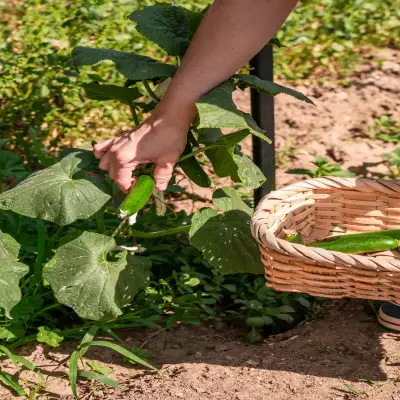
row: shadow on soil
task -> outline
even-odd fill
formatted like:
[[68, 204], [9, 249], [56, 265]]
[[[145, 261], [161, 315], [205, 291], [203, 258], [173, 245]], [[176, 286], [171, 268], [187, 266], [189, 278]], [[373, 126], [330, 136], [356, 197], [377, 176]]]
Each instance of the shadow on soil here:
[[[377, 322], [375, 316], [368, 307], [368, 303], [354, 300], [341, 300], [327, 303], [323, 318], [306, 324], [299, 328], [266, 339], [264, 343], [257, 345], [251, 345], [238, 337], [238, 332], [227, 328], [217, 330], [212, 326], [187, 327], [183, 326], [172, 332], [165, 333], [139, 329], [134, 331], [126, 331], [118, 332], [124, 341], [126, 348], [143, 345], [150, 353], [150, 362], [159, 367], [169, 365], [172, 369], [174, 364], [197, 363], [244, 368], [257, 368], [267, 370], [292, 372], [306, 376], [341, 378], [350, 381], [368, 380], [383, 381], [387, 378], [380, 367], [381, 362], [385, 362], [385, 353], [381, 345], [380, 335], [384, 332]], [[67, 357], [77, 346], [73, 343], [67, 343], [56, 349], [44, 348], [43, 369], [50, 371], [50, 376], [61, 376], [54, 367], [58, 365], [67, 365]], [[128, 368], [132, 371], [137, 368], [123, 360], [117, 353], [105, 348], [91, 348], [85, 356], [106, 364], [114, 364], [115, 370]], [[19, 354], [29, 356], [32, 352], [32, 347], [26, 346]]]

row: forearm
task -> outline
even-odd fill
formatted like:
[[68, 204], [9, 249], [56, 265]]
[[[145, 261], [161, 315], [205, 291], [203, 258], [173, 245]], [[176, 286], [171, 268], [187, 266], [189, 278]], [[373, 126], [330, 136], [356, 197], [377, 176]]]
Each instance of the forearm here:
[[201, 23], [165, 96], [164, 101], [167, 107], [176, 110], [182, 107], [192, 107], [194, 113], [194, 103], [204, 94], [228, 78], [244, 65], [273, 37], [297, 3], [297, 0], [215, 0], [213, 4]]

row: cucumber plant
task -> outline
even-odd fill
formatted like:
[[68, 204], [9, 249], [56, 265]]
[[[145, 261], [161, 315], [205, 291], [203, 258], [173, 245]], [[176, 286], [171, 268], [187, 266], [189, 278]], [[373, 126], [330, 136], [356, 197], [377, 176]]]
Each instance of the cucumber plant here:
[[[0, 234], [0, 259], [3, 271], [0, 287], [0, 308], [4, 310], [9, 329], [3, 334], [18, 337], [17, 330], [24, 329], [21, 316], [47, 312], [46, 307], [34, 313], [27, 310], [34, 300], [43, 305], [35, 296], [52, 294], [58, 302], [48, 307], [68, 307], [88, 323], [78, 329], [59, 332], [56, 327], [50, 330], [43, 327], [40, 332], [40, 340], [55, 345], [66, 335], [76, 334], [89, 329], [77, 351], [73, 353], [70, 363], [70, 379], [75, 397], [77, 376], [96, 379], [97, 374], [77, 370], [78, 359], [83, 356], [88, 346], [109, 346], [131, 360], [151, 368], [150, 364], [117, 345], [94, 340], [97, 330], [106, 325], [122, 327], [121, 320], [136, 318], [130, 307], [135, 295], [148, 279], [151, 266], [151, 256], [140, 255], [137, 241], [187, 232], [191, 245], [201, 251], [205, 260], [220, 274], [249, 273], [262, 275], [263, 269], [257, 244], [251, 236], [250, 227], [251, 208], [243, 202], [237, 191], [230, 187], [216, 190], [213, 195], [214, 208], [202, 208], [191, 217], [191, 222], [160, 231], [141, 231], [124, 222], [128, 219], [134, 223], [134, 217], [147, 202], [154, 184], [151, 178], [152, 166], [146, 166], [133, 173], [143, 185], [137, 186], [120, 207], [122, 220], [119, 226], [107, 226], [107, 221], [115, 217], [118, 211], [114, 200], [118, 190], [98, 167], [98, 163], [90, 150], [69, 149], [59, 161], [44, 169], [30, 175], [16, 186], [0, 194], [0, 209], [3, 215], [19, 227], [23, 216], [35, 222], [38, 239], [35, 259], [27, 265], [19, 256], [20, 246], [16, 239], [20, 237], [20, 228]], [[105, 80], [86, 82], [82, 87], [88, 98], [103, 101], [113, 100], [129, 106], [135, 124], [155, 107], [186, 50], [204, 12], [194, 12], [178, 6], [156, 5], [132, 13], [128, 18], [137, 23], [136, 29], [161, 48], [176, 63], [166, 63], [140, 55], [108, 49], [77, 47], [72, 51], [71, 66], [78, 69], [110, 59], [126, 80], [124, 86], [118, 86]], [[250, 190], [260, 187], [265, 181], [265, 177], [256, 165], [241, 150], [240, 143], [251, 134], [268, 141], [267, 136], [250, 115], [239, 110], [232, 100], [232, 91], [249, 87], [273, 96], [282, 93], [313, 105], [311, 100], [295, 90], [252, 76], [238, 73], [202, 97], [196, 104], [198, 114], [190, 128], [188, 144], [178, 164], [190, 180], [200, 186], [210, 187], [211, 181], [196, 157], [201, 152], [209, 161], [217, 178], [226, 177]], [[33, 301], [22, 304], [21, 289]], [[222, 128], [230, 128], [234, 133], [222, 134]]]
[[[101, 83], [94, 81], [81, 84], [88, 98], [96, 100], [113, 100], [129, 105], [134, 122], [138, 125], [140, 116], [151, 111], [157, 104], [166, 88], [189, 44], [205, 12], [196, 12], [180, 7], [175, 7], [163, 4], [148, 7], [130, 14], [128, 18], [136, 23], [136, 30], [164, 50], [168, 59], [176, 61], [172, 63], [163, 63], [157, 60], [130, 52], [124, 52], [101, 48], [77, 47], [72, 51], [71, 65], [77, 68], [94, 65], [107, 60], [113, 62], [116, 68], [126, 79], [124, 86], [116, 86], [102, 78]], [[190, 128], [187, 145], [178, 165], [192, 182], [205, 188], [211, 186], [211, 180], [196, 158], [196, 154], [203, 153], [209, 161], [217, 178], [230, 177], [232, 181], [241, 185], [250, 190], [260, 187], [266, 179], [258, 167], [241, 150], [240, 143], [248, 136], [252, 134], [268, 142], [265, 132], [258, 126], [251, 115], [243, 112], [237, 108], [232, 99], [233, 90], [251, 88], [273, 96], [282, 93], [292, 96], [299, 100], [314, 104], [308, 97], [290, 88], [249, 75], [237, 73], [204, 96], [196, 103], [198, 114]], [[250, 236], [249, 224], [250, 212], [241, 205], [240, 197], [232, 190], [226, 190], [223, 197], [214, 198], [214, 205], [224, 213], [219, 214], [212, 208], [201, 210], [194, 215], [189, 233], [191, 243], [203, 252], [204, 256], [211, 265], [222, 273], [244, 272], [261, 273], [262, 269], [256, 245]], [[237, 130], [232, 133], [223, 135], [221, 128]], [[269, 45], [281, 45], [275, 38]], [[232, 248], [241, 249], [235, 252]]]

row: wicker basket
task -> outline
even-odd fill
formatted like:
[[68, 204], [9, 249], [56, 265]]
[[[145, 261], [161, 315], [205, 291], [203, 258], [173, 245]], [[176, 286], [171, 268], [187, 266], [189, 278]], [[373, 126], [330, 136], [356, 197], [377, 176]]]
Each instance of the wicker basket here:
[[378, 180], [325, 177], [297, 183], [271, 193], [260, 202], [252, 219], [252, 234], [258, 241], [261, 251], [268, 285], [279, 291], [295, 291], [318, 296], [334, 298], [351, 297], [369, 299], [400, 301], [400, 252], [390, 251], [368, 255], [352, 255], [296, 244], [283, 240], [284, 230], [296, 230], [303, 235], [307, 243], [336, 235], [331, 231], [342, 227], [348, 233], [393, 229], [400, 229], [400, 181]]

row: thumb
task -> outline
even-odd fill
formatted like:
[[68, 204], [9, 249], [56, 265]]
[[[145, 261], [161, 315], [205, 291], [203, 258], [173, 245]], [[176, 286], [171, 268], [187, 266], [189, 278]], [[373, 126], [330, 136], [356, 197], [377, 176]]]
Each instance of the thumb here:
[[174, 165], [176, 163], [166, 162], [159, 162], [156, 166], [154, 173], [154, 178], [156, 182], [157, 189], [162, 190], [166, 190], [168, 183], [170, 180], [172, 176]]

